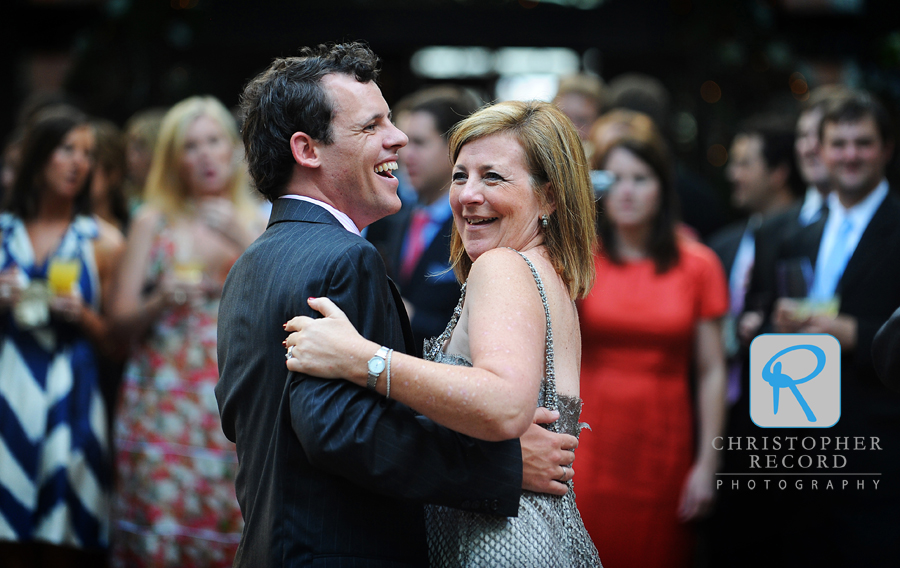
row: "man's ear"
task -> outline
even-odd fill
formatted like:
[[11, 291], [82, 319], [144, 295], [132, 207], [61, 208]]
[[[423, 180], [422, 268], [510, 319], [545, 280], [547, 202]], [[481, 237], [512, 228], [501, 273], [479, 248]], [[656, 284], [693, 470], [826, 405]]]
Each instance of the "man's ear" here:
[[295, 132], [291, 137], [290, 144], [292, 155], [296, 163], [302, 166], [310, 168], [318, 168], [321, 164], [318, 148], [318, 142], [305, 133], [301, 132]]

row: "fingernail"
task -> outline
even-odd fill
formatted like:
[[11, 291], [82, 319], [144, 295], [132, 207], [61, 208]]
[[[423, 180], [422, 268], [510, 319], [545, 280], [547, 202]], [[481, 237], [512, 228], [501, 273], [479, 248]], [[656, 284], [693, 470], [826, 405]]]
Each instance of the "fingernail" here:
[[287, 323], [285, 323], [284, 325], [283, 323], [283, 328], [286, 329], [287, 325]]
[[282, 344], [285, 348], [286, 346], [286, 340], [284, 341], [282, 341]]
[[308, 302], [317, 299], [314, 297], [309, 297], [308, 300]]

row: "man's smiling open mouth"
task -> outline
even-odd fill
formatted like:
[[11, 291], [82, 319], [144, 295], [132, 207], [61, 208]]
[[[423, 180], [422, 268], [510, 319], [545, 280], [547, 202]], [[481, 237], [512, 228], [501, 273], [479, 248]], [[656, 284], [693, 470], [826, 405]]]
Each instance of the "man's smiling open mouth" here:
[[374, 168], [375, 173], [381, 176], [386, 178], [393, 179], [394, 177], [391, 172], [397, 169], [398, 165], [396, 161], [389, 161], [391, 162], [386, 162], [379, 165]]

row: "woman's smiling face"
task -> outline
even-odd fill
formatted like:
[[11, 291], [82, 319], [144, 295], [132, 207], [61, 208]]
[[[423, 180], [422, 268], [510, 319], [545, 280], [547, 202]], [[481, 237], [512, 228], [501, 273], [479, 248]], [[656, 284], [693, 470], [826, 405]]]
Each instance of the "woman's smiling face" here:
[[483, 253], [494, 248], [507, 247], [522, 251], [541, 244], [543, 239], [540, 229], [540, 217], [553, 211], [552, 207], [543, 204], [533, 186], [524, 151], [517, 139], [512, 134], [495, 134], [469, 142], [462, 147], [453, 168], [450, 201], [456, 227], [468, 255], [473, 262]]

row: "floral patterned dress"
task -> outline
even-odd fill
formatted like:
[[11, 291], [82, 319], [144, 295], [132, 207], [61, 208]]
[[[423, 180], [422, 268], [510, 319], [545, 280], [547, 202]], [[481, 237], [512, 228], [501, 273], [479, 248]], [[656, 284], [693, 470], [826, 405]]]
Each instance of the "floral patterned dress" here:
[[[235, 493], [234, 479], [238, 465], [234, 445], [224, 437], [213, 391], [218, 379], [216, 352], [218, 297], [171, 309], [163, 313], [140, 343], [134, 348], [125, 373], [115, 429], [116, 458], [118, 488], [114, 510], [113, 561], [114, 566], [231, 567], [239, 541], [243, 523]], [[153, 244], [147, 286], [155, 286], [173, 263], [176, 245], [169, 229], [163, 228]]]

